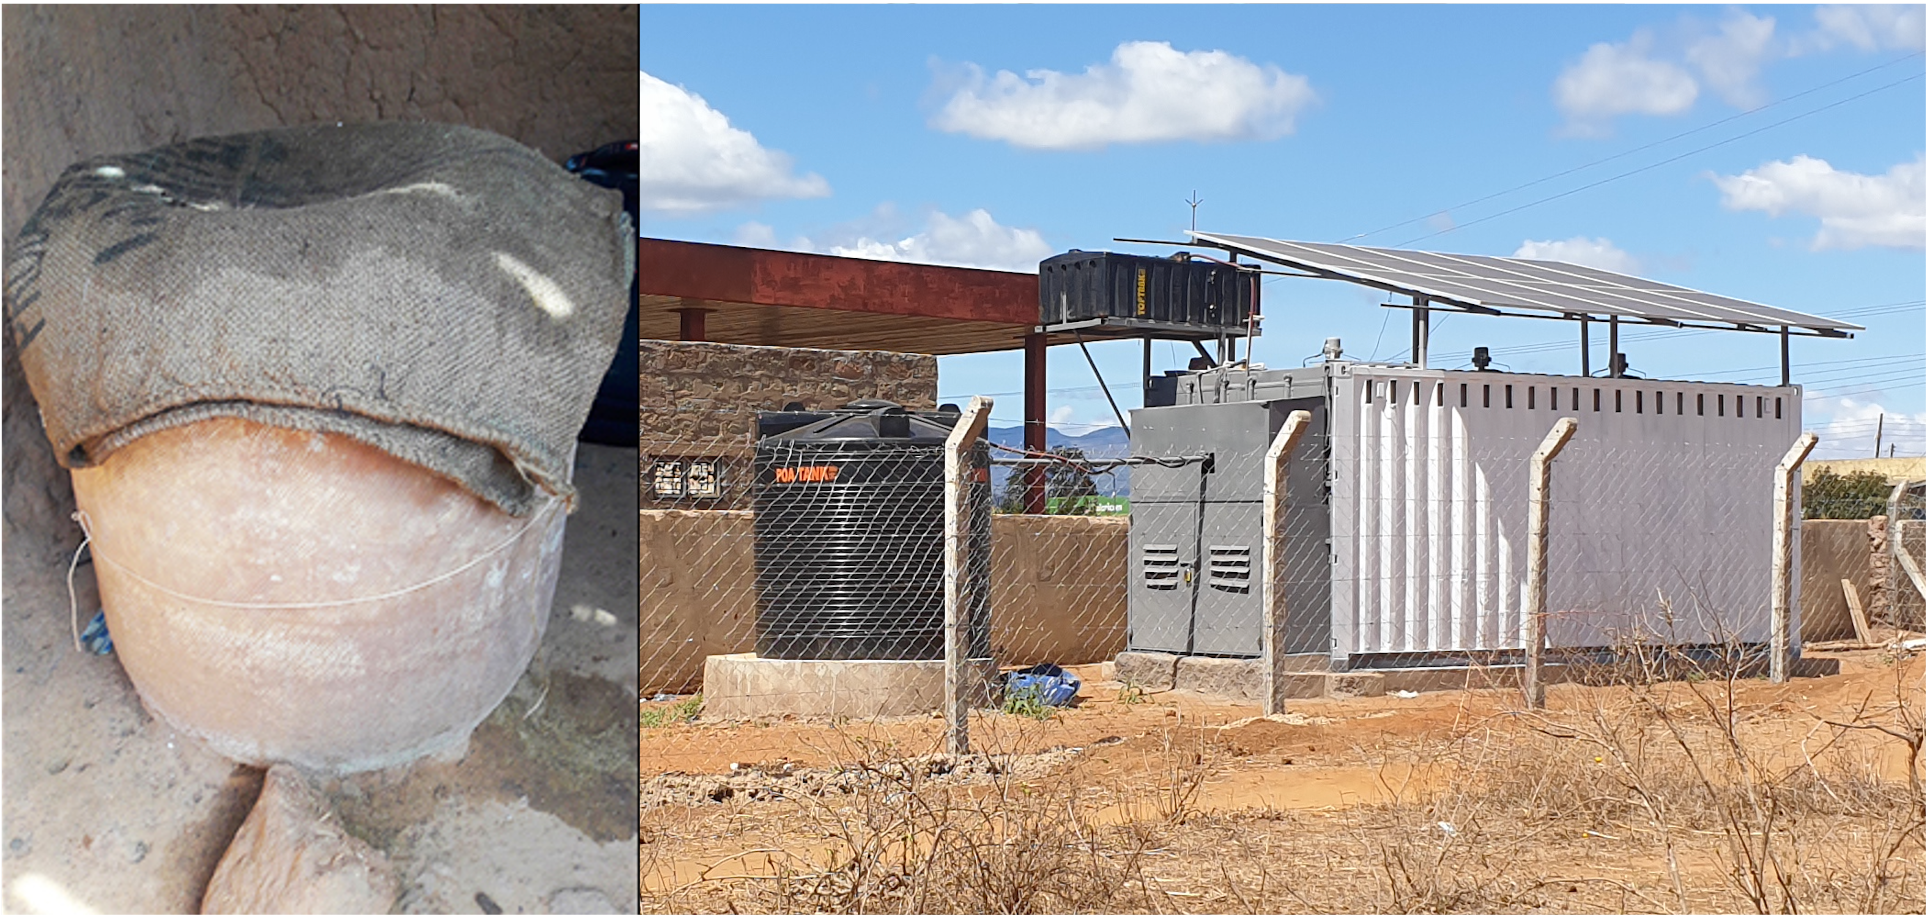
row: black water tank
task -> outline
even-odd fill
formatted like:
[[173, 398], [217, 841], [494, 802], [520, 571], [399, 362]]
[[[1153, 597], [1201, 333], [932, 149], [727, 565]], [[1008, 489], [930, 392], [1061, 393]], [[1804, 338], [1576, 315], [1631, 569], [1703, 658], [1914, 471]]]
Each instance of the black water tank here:
[[1040, 318], [1042, 324], [1051, 325], [1103, 317], [1156, 321], [1208, 329], [1244, 329], [1249, 315], [1258, 312], [1260, 275], [1227, 264], [1178, 256], [1166, 258], [1074, 250], [1042, 261], [1039, 266]]
[[[942, 659], [944, 655], [944, 441], [960, 417], [958, 410], [914, 411], [883, 401], [857, 401], [833, 411], [760, 412], [753, 485], [758, 656], [788, 659]], [[988, 445], [979, 440], [969, 474], [974, 521], [967, 544], [967, 571], [988, 586], [991, 508]], [[966, 617], [973, 657], [989, 657], [989, 587], [977, 587]]]

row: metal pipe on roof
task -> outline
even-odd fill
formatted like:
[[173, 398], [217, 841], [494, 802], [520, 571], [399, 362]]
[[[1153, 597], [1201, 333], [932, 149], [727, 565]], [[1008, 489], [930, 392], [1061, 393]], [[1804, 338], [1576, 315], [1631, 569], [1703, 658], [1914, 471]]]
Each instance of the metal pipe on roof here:
[[1790, 334], [1788, 325], [1782, 325], [1780, 330], [1781, 384], [1784, 388], [1790, 385], [1791, 380], [1790, 345], [1789, 347]]
[[1411, 298], [1413, 303], [1412, 322], [1412, 343], [1410, 349], [1411, 362], [1419, 368], [1426, 368], [1427, 362], [1430, 327], [1430, 320], [1427, 297], [1416, 295]]
[[1621, 378], [1622, 364], [1618, 341], [1618, 328], [1619, 320], [1618, 315], [1609, 315], [1609, 378]]
[[1591, 376], [1590, 365], [1591, 350], [1589, 340], [1589, 329], [1590, 317], [1583, 313], [1580, 319], [1581, 371], [1582, 378]]

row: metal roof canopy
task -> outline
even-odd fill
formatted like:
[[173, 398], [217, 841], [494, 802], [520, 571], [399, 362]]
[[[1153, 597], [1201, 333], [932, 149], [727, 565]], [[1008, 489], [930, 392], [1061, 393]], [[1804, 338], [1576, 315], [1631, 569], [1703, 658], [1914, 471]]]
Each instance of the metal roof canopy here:
[[638, 241], [640, 337], [651, 339], [692, 339], [747, 345], [883, 350], [939, 355], [1019, 349], [1033, 331], [1039, 314], [1036, 274], [917, 264], [647, 238]]
[[1779, 334], [1782, 384], [1790, 385], [1789, 337], [1799, 329], [1800, 336], [1850, 338], [1860, 326], [1622, 274], [1555, 261], [1376, 248], [1328, 243], [1292, 242], [1259, 237], [1191, 231], [1187, 232], [1196, 242], [1305, 271], [1304, 276], [1347, 281], [1410, 296], [1412, 304], [1389, 303], [1390, 307], [1413, 309], [1412, 360], [1422, 366], [1426, 363], [1430, 307], [1441, 305], [1476, 314], [1573, 320], [1580, 322], [1581, 372], [1590, 376], [1588, 329], [1593, 316], [1606, 316], [1609, 326], [1609, 377], [1620, 377], [1626, 366], [1619, 348], [1619, 323], [1622, 318], [1667, 327]]

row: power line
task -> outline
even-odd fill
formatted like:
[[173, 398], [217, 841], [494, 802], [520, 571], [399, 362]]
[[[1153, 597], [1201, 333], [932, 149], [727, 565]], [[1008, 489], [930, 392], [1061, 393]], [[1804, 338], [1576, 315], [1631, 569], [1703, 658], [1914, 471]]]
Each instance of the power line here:
[[1425, 220], [1436, 214], [1475, 205], [1559, 178], [1582, 171], [1696, 134], [1733, 121], [1750, 116], [1822, 90], [1895, 65], [1918, 56], [1923, 52], [1914, 52], [1878, 65], [1810, 88], [1748, 110], [1639, 146], [1506, 189], [1445, 208], [1439, 208], [1425, 215], [1405, 220], [1347, 238], [1342, 242], [1349, 242]]
[[[1837, 396], [1845, 394], [1870, 394], [1908, 388], [1920, 389], [1923, 377], [1920, 371], [1888, 378], [1872, 379], [1866, 382], [1823, 389], [1804, 391], [1804, 400], [1827, 396]], [[1883, 383], [1895, 383], [1878, 388]]]
[[1400, 242], [1395, 247], [1404, 247], [1413, 243], [1455, 231], [1569, 196], [1684, 159], [1840, 106], [1923, 77], [1918, 73], [1731, 137], [1631, 170], [1454, 226]]

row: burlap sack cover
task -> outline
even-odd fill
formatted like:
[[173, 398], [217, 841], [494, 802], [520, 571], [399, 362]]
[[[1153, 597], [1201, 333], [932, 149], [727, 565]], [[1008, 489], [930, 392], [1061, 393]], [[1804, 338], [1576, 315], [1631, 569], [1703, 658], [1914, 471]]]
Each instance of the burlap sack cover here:
[[94, 158], [68, 168], [6, 252], [5, 313], [48, 437], [65, 467], [88, 468], [143, 434], [215, 416], [233, 416], [279, 426], [344, 434], [447, 477], [512, 515], [526, 516], [545, 493], [569, 499], [570, 450], [620, 335], [636, 248], [620, 194], [580, 181], [525, 146], [481, 130], [425, 122], [309, 126], [195, 140], [138, 153]]

